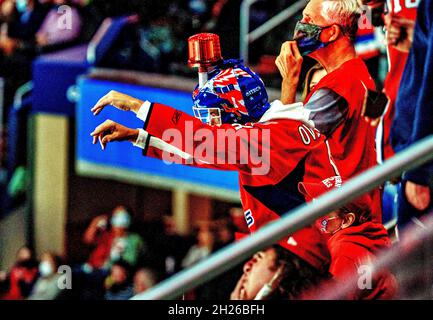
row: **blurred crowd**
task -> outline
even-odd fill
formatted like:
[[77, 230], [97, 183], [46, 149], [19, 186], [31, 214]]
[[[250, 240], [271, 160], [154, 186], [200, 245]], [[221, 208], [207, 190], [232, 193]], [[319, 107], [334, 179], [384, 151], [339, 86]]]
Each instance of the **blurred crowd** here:
[[[191, 266], [234, 241], [235, 226], [232, 221], [239, 221], [236, 215], [242, 214], [242, 209], [232, 208], [232, 218], [197, 222], [192, 233], [183, 237], [178, 233], [172, 217], [168, 216], [164, 217], [162, 229], [153, 236], [145, 232], [133, 232], [137, 227], [133, 220], [131, 210], [123, 206], [118, 206], [109, 214], [97, 216], [91, 221], [82, 237], [82, 245], [91, 251], [85, 262], [72, 261], [51, 252], [44, 252], [38, 259], [32, 249], [24, 246], [17, 251], [16, 261], [10, 270], [0, 272], [0, 299], [9, 300], [61, 300], [70, 299], [93, 300], [125, 300], [144, 292], [162, 280], [181, 270]], [[195, 289], [185, 294], [184, 299], [228, 299], [240, 275], [240, 270], [234, 270], [221, 276], [204, 286]], [[70, 287], [66, 286], [70, 280]]]

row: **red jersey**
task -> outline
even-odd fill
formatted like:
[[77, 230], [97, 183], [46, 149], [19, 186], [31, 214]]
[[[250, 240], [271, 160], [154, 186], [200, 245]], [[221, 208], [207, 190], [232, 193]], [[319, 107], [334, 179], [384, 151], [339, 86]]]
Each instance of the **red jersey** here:
[[[382, 119], [381, 123], [378, 128], [377, 138], [379, 158], [381, 161], [389, 158], [394, 155], [390, 140], [390, 133], [391, 127], [395, 114], [395, 104], [402, 76], [406, 63], [408, 57], [408, 53], [397, 50], [392, 45], [388, 45], [387, 50], [389, 70], [384, 83], [384, 91], [388, 98], [389, 102]], [[416, 20], [417, 8], [420, 0], [387, 0], [387, 6], [390, 14], [415, 21]]]
[[[298, 190], [298, 183], [302, 180], [305, 170], [305, 159], [318, 149], [324, 147], [324, 137], [306, 121], [293, 119], [304, 119], [305, 111], [301, 104], [296, 107], [277, 105], [270, 108], [276, 113], [269, 117], [269, 112], [261, 119], [268, 120], [243, 126], [226, 124], [219, 126], [210, 126], [191, 116], [167, 106], [156, 103], [148, 106], [145, 116], [140, 117], [145, 123], [146, 136], [141, 138], [145, 143], [143, 154], [178, 163], [207, 168], [239, 171], [241, 200], [247, 224], [251, 233], [305, 202], [303, 195]], [[318, 269], [325, 269], [329, 261], [325, 242], [314, 228], [309, 227], [286, 237], [279, 244], [296, 254]], [[324, 166], [320, 176], [325, 178], [334, 173], [328, 160], [328, 167]], [[306, 238], [317, 239], [314, 246], [303, 244]], [[235, 144], [228, 142], [236, 140]]]
[[[391, 246], [387, 232], [381, 224], [376, 224], [371, 222], [367, 222], [360, 225], [346, 228], [335, 233], [328, 241], [328, 246], [331, 256], [330, 273], [335, 281], [342, 283], [360, 275], [362, 266], [374, 261], [378, 252]], [[372, 282], [370, 288], [360, 289], [355, 290], [348, 294], [347, 298], [357, 300], [362, 299], [366, 300], [391, 299], [397, 295], [397, 283], [395, 277], [388, 271], [376, 272], [372, 273]]]
[[[368, 94], [367, 89], [374, 90], [375, 84], [361, 58], [355, 58], [344, 63], [341, 67], [325, 76], [314, 88], [307, 98], [305, 106], [310, 112], [309, 118], [314, 122], [314, 127], [322, 134], [326, 136], [326, 148], [321, 148], [314, 152], [306, 159], [304, 181], [309, 183], [314, 182], [319, 182], [324, 179], [318, 168], [323, 165], [323, 160], [328, 158], [332, 165], [334, 176], [340, 176], [343, 181], [350, 179], [377, 164], [375, 145], [375, 129], [366, 122], [361, 114]], [[376, 189], [368, 194], [373, 220], [381, 223], [381, 194], [380, 189]]]
[[105, 267], [108, 260], [109, 260], [110, 256], [111, 247], [114, 239], [114, 234], [109, 231], [103, 231], [99, 236], [96, 242], [96, 246], [90, 255], [88, 262], [93, 268], [100, 269]]

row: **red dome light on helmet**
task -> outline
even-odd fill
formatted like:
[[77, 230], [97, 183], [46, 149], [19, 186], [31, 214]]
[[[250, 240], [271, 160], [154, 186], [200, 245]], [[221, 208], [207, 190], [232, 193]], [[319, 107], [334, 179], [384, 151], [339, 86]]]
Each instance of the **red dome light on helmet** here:
[[208, 68], [216, 64], [223, 59], [221, 54], [221, 50], [219, 36], [215, 34], [209, 33], [201, 33], [191, 36], [188, 40], [188, 48], [189, 56], [188, 63], [190, 67], [198, 67], [200, 72], [207, 72]]

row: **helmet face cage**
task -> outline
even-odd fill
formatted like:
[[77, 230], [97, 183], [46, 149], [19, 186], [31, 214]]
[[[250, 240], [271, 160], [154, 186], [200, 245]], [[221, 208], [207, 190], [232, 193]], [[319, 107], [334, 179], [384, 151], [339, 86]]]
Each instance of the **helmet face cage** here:
[[218, 125], [218, 126], [222, 124], [221, 111], [219, 108], [209, 108], [197, 107], [193, 106], [193, 108], [194, 116], [201, 121], [206, 124], [211, 125]]

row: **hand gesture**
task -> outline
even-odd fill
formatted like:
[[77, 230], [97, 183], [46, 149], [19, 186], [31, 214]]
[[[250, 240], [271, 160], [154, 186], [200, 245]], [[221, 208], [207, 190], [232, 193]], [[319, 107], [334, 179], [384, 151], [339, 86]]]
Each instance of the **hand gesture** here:
[[91, 225], [96, 228], [101, 228], [105, 225], [107, 224], [108, 218], [106, 215], [99, 215], [92, 220]]
[[420, 211], [427, 209], [430, 203], [430, 190], [428, 186], [419, 185], [410, 181], [407, 181], [405, 187], [405, 194], [408, 201], [413, 207]]
[[393, 46], [398, 50], [404, 52], [409, 52], [412, 45], [415, 23], [415, 21], [405, 18], [399, 17], [394, 15], [390, 15], [385, 17], [385, 24], [387, 31], [386, 37], [387, 43]]
[[245, 281], [246, 276], [244, 273], [241, 278], [239, 280], [235, 288], [231, 294], [230, 299], [231, 300], [246, 300], [246, 293], [244, 288], [243, 285]]
[[280, 53], [275, 62], [275, 63], [278, 68], [283, 79], [282, 84], [282, 89], [281, 100], [283, 104], [287, 104], [294, 103], [296, 99], [296, 90], [298, 85], [303, 59], [298, 49], [296, 41], [287, 41], [282, 45]]
[[97, 103], [91, 110], [95, 116], [99, 114], [107, 105], [111, 105], [115, 107], [120, 110], [127, 111], [131, 111], [138, 114], [139, 108], [143, 105], [144, 101], [135, 98], [125, 94], [112, 90], [106, 95], [100, 99]]
[[303, 59], [297, 46], [296, 41], [287, 41], [282, 44], [280, 53], [275, 62], [275, 63], [278, 68], [284, 81], [286, 79], [291, 80], [297, 83], [299, 79], [299, 77], [301, 70]]
[[138, 135], [138, 129], [132, 129], [121, 125], [111, 120], [107, 120], [97, 127], [95, 129], [91, 134], [93, 138], [93, 144], [96, 144], [99, 139], [102, 150], [105, 150], [106, 144], [110, 142], [119, 141], [125, 141], [136, 142]]

